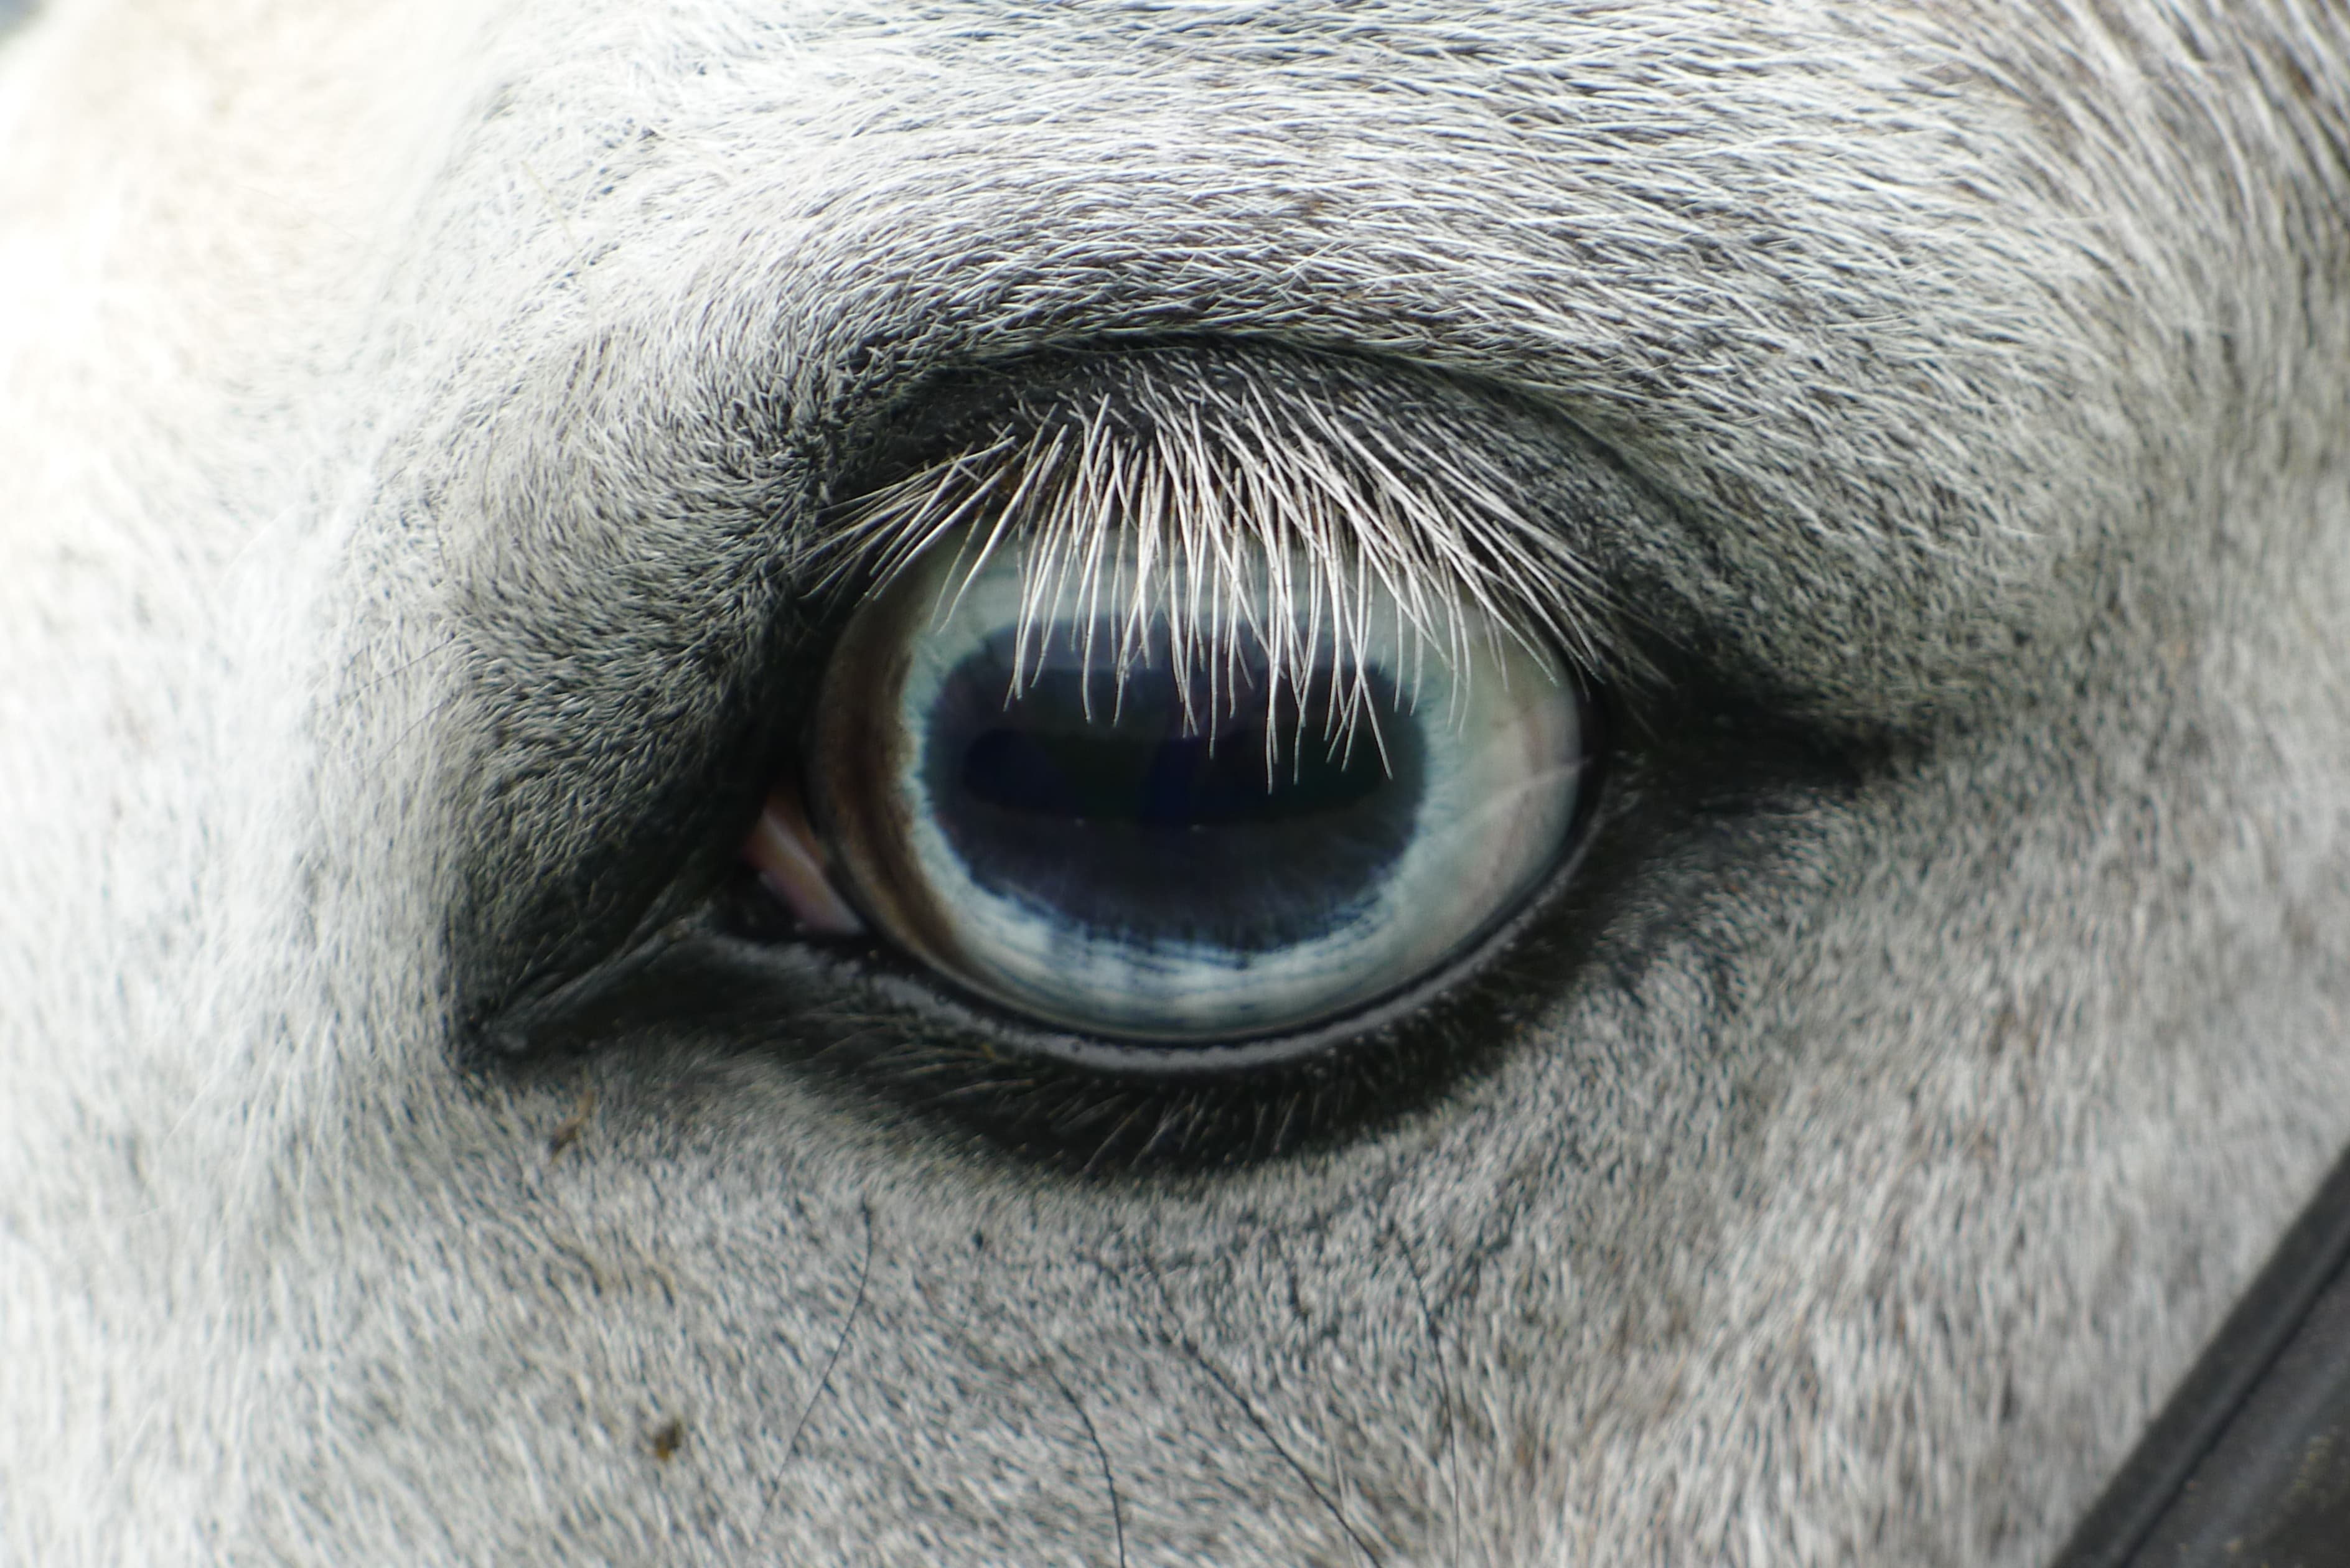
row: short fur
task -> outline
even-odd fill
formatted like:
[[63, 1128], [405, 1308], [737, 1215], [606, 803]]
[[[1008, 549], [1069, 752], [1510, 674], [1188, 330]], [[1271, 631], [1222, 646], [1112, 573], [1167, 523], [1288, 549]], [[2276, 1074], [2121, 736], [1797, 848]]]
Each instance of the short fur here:
[[[2079, 1514], [2350, 1132], [2350, 22], [2331, 0], [1470, 4], [358, 4], [54, 2], [0, 47], [0, 1552], [22, 1563], [2040, 1563]], [[718, 876], [782, 734], [771, 701], [824, 629], [805, 578], [868, 459], [941, 379], [1180, 342], [1247, 361], [1377, 365], [1523, 412], [1591, 508], [1571, 558], [1726, 710], [1794, 729], [1849, 767], [1766, 777], [1729, 755], [1704, 804], [1627, 846], [1569, 967], [1512, 970], [1479, 1064], [1388, 1120], [1234, 1169], [1075, 1178], [682, 1020], [527, 1070], [480, 1052], [484, 1021], [601, 962]]]

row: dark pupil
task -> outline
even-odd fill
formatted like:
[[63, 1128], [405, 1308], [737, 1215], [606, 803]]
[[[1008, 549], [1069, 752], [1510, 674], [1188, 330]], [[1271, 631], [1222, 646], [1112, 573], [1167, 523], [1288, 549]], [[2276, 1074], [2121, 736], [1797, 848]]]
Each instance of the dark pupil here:
[[1053, 627], [1039, 670], [1035, 650], [1018, 697], [1011, 701], [1013, 636], [1002, 632], [951, 672], [930, 717], [924, 778], [942, 830], [980, 885], [1072, 926], [1072, 938], [1221, 948], [1239, 955], [1294, 946], [1359, 914], [1409, 843], [1416, 821], [1423, 772], [1419, 727], [1399, 710], [1392, 680], [1376, 667], [1360, 671], [1366, 701], [1350, 742], [1328, 731], [1331, 698], [1358, 678], [1353, 668], [1287, 670], [1274, 698], [1263, 659], [1201, 655], [1185, 673], [1192, 703], [1188, 712], [1162, 635], [1118, 680], [1112, 657], [1118, 628], [1095, 628], [1096, 663], [1082, 661], [1083, 627]]
[[[1087, 723], [1079, 674], [1051, 670], [1024, 692], [998, 725], [977, 735], [963, 755], [962, 786], [970, 797], [1000, 809], [1079, 821], [1194, 830], [1307, 819], [1346, 810], [1386, 786], [1388, 780], [1369, 735], [1358, 734], [1355, 755], [1333, 754], [1321, 733], [1310, 731], [1299, 744], [1297, 701], [1282, 701], [1273, 715], [1263, 701], [1244, 698], [1239, 714], [1221, 713], [1204, 734], [1185, 722], [1174, 681], [1156, 671], [1129, 682], [1114, 718], [1097, 711], [1096, 722]], [[1279, 744], [1281, 755], [1268, 756], [1268, 739]]]

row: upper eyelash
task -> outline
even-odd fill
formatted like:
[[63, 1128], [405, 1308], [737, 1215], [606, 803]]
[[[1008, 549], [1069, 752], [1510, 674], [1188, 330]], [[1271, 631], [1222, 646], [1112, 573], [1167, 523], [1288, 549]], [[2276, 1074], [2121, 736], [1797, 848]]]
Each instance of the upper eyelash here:
[[[1461, 671], [1470, 631], [1461, 603], [1479, 609], [1488, 634], [1546, 639], [1587, 677], [1637, 674], [1639, 658], [1612, 629], [1627, 618], [1591, 566], [1512, 498], [1521, 482], [1485, 449], [1484, 432], [1428, 398], [1397, 419], [1399, 372], [1280, 354], [1280, 391], [1205, 353], [1164, 349], [1098, 363], [1075, 388], [1024, 391], [959, 450], [836, 507], [805, 563], [818, 590], [886, 582], [941, 537], [965, 525], [966, 576], [1011, 539], [1021, 541], [1024, 616], [1014, 636], [1024, 661], [1055, 606], [1126, 606], [1112, 666], [1119, 676], [1137, 653], [1155, 598], [1175, 637], [1178, 671], [1202, 651], [1206, 669], [1236, 656], [1245, 630], [1276, 686], [1315, 663], [1315, 638], [1326, 627], [1339, 668], [1357, 671], [1343, 711], [1329, 716], [1335, 737], [1362, 714], [1361, 612], [1370, 585], [1384, 588], [1405, 621], [1398, 639]], [[1293, 551], [1308, 565], [1303, 581], [1285, 568]], [[1268, 604], [1262, 626], [1254, 607], [1260, 587]]]

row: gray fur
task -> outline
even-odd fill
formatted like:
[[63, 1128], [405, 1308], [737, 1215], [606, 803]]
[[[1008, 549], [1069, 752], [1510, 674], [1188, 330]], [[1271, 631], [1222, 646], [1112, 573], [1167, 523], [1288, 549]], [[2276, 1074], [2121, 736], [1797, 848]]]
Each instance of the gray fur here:
[[[818, 5], [208, 5], [199, 13], [57, 0], [0, 55], [0, 1550], [17, 1562], [2037, 1563], [2059, 1541], [2350, 1132], [2350, 26], [2327, 0], [2118, 0], [2012, 9], [1951, 4]], [[723, 861], [750, 680], [812, 610], [779, 561], [822, 546], [830, 476], [938, 371], [1173, 335], [1380, 359], [1471, 381], [1562, 428], [1602, 584], [1740, 700], [1876, 759], [1847, 777], [1779, 776], [1648, 845], [1575, 967], [1513, 971], [1504, 1048], [1420, 1109], [1315, 1154], [1220, 1173], [1073, 1181], [682, 1023], [531, 1073], [464, 1054], [475, 1023], [606, 961], [685, 901], [654, 860]]]

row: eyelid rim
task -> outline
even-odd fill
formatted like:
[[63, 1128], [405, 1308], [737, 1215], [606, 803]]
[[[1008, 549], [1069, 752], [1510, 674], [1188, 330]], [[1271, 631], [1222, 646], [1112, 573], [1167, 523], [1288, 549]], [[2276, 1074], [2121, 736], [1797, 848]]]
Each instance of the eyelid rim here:
[[1455, 954], [1411, 981], [1355, 1010], [1294, 1030], [1232, 1041], [1170, 1044], [1092, 1035], [1047, 1023], [931, 977], [930, 960], [874, 939], [847, 950], [838, 943], [733, 938], [758, 948], [794, 947], [845, 981], [915, 1016], [927, 1016], [1029, 1056], [1041, 1057], [1095, 1075], [1167, 1081], [1198, 1081], [1305, 1064], [1401, 1024], [1474, 979], [1547, 914], [1575, 880], [1607, 805], [1606, 704], [1572, 667], [1566, 670], [1584, 736], [1575, 807], [1556, 860], [1523, 900]]

